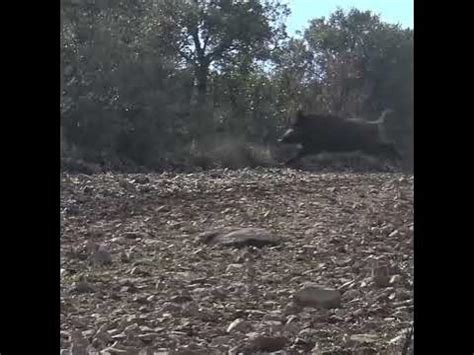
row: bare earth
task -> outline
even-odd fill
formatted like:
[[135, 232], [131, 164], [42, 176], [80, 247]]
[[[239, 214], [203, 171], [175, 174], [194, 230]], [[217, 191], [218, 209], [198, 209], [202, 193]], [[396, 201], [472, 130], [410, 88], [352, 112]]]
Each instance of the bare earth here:
[[[321, 174], [284, 169], [245, 169], [237, 171], [218, 170], [189, 174], [113, 175], [61, 175], [61, 346], [65, 354], [104, 350], [111, 354], [231, 354], [245, 353], [306, 354], [355, 354], [400, 353], [413, 317], [413, 177], [400, 174]], [[279, 245], [260, 247], [245, 246], [240, 248], [203, 243], [200, 233], [224, 227], [261, 227], [283, 240]], [[341, 306], [328, 309], [294, 306], [293, 295], [308, 282], [340, 291]]]

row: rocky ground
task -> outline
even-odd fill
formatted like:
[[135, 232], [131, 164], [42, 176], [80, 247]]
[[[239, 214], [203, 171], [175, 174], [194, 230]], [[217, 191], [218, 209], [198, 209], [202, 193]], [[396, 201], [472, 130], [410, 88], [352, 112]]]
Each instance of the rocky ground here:
[[244, 170], [236, 171], [217, 170], [190, 174], [137, 174], [61, 175], [61, 347], [64, 353], [83, 354], [86, 350], [114, 354], [248, 354], [273, 352], [277, 354], [400, 354], [413, 318], [413, 176], [390, 173], [368, 174], [321, 174], [285, 169]]

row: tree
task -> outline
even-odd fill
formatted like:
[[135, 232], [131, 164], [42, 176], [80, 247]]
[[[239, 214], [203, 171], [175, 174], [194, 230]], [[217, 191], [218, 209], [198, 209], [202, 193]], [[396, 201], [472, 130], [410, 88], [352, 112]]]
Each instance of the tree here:
[[[155, 12], [157, 45], [169, 48], [179, 54], [186, 65], [193, 67], [197, 92], [197, 98], [196, 102], [199, 107], [205, 107], [207, 102], [207, 93], [211, 69], [222, 70], [230, 65], [238, 63], [243, 66], [249, 66], [257, 60], [264, 60], [268, 58], [271, 51], [285, 35], [285, 28], [282, 20], [288, 13], [288, 8], [277, 1], [264, 1], [250, 0], [246, 1], [226, 0], [160, 0]], [[203, 122], [198, 122], [201, 127]]]
[[186, 100], [188, 76], [186, 68], [180, 69], [178, 57], [162, 48], [151, 46], [149, 30], [151, 19], [146, 10], [152, 2], [130, 1], [99, 1], [63, 0], [61, 11], [62, 26], [61, 31], [61, 52], [62, 86], [61, 105], [62, 121], [61, 126], [65, 141], [83, 157], [92, 160], [100, 160], [105, 156], [113, 155], [132, 160], [141, 164], [150, 163], [163, 153], [174, 149], [180, 142], [169, 144], [171, 137], [177, 137], [174, 125], [181, 119], [183, 104]]
[[[304, 36], [317, 61], [326, 91], [329, 108], [337, 113], [348, 114], [362, 114], [375, 116], [389, 105], [400, 107], [393, 101], [395, 86], [410, 86], [410, 79], [412, 71], [412, 60], [413, 32], [409, 30], [403, 30], [397, 25], [392, 25], [381, 22], [378, 16], [373, 14], [369, 11], [362, 12], [356, 9], [351, 10], [346, 14], [340, 8], [327, 19], [319, 18], [312, 21]], [[412, 94], [398, 90], [403, 97], [412, 97]]]

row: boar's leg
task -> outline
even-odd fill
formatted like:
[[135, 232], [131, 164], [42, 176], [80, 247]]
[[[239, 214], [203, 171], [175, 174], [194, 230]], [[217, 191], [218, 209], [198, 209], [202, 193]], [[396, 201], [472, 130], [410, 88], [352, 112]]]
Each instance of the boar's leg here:
[[311, 154], [315, 154], [314, 152], [310, 152], [304, 148], [304, 145], [303, 147], [299, 149], [295, 157], [292, 158], [286, 161], [284, 165], [289, 166], [295, 165], [295, 163], [298, 163], [303, 157], [308, 155]]

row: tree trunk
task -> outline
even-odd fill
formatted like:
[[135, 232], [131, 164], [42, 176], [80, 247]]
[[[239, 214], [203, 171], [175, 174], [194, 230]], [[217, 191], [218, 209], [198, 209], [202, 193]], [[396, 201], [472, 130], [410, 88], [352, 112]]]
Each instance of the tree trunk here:
[[207, 91], [208, 81], [209, 69], [207, 65], [203, 63], [202, 63], [196, 67], [195, 72], [196, 81], [197, 89], [197, 105], [200, 106], [205, 106], [205, 105], [207, 101]]
[[214, 130], [213, 129], [213, 118], [212, 111], [209, 106], [209, 102], [207, 93], [209, 74], [209, 65], [206, 63], [201, 63], [195, 67], [195, 74], [197, 94], [194, 109], [195, 123], [194, 128], [195, 138], [197, 138], [198, 144], [202, 149], [207, 149], [212, 143]]

